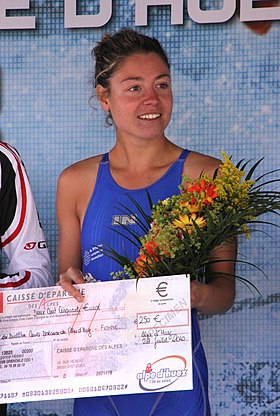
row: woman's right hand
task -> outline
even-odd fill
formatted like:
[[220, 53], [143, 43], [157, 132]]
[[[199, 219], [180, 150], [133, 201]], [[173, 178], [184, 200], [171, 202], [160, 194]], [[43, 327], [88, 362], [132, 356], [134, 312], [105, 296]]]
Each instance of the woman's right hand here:
[[85, 278], [84, 280], [83, 273], [78, 269], [73, 267], [69, 267], [67, 271], [60, 274], [58, 280], [57, 285], [59, 285], [65, 290], [79, 302], [83, 302], [83, 297], [79, 291], [72, 285], [77, 284], [81, 284], [85, 283]]

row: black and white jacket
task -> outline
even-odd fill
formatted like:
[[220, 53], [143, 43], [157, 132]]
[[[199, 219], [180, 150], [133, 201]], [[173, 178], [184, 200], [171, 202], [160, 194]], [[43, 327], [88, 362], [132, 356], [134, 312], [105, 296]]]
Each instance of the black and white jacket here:
[[40, 287], [53, 285], [53, 281], [51, 275], [51, 264], [48, 250], [43, 231], [41, 227], [35, 203], [26, 171], [22, 161], [17, 151], [5, 142], [0, 141], [0, 247], [6, 254], [9, 260], [9, 265], [6, 272], [0, 272], [0, 290], [11, 289], [23, 289], [31, 287]]

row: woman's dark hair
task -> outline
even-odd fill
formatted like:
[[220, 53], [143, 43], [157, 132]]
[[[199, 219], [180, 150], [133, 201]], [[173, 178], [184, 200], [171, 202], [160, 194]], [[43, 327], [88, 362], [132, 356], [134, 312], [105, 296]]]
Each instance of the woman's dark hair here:
[[105, 34], [101, 41], [92, 49], [92, 57], [95, 62], [95, 73], [93, 83], [94, 88], [99, 84], [103, 87], [109, 90], [110, 86], [110, 79], [115, 72], [126, 58], [135, 53], [156, 53], [170, 69], [170, 65], [167, 56], [165, 52], [157, 39], [139, 33], [130, 28], [124, 28], [113, 34]]

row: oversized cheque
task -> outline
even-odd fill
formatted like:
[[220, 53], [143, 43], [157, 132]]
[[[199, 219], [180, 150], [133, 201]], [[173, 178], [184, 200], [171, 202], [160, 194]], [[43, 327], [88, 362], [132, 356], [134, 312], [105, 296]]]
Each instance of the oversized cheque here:
[[135, 280], [117, 281], [78, 285], [76, 286], [84, 296], [84, 303], [78, 303], [59, 286], [44, 288], [2, 292], [0, 296], [0, 402], [18, 402], [77, 397], [192, 389], [191, 323], [189, 276], [170, 276], [140, 279], [137, 285]]

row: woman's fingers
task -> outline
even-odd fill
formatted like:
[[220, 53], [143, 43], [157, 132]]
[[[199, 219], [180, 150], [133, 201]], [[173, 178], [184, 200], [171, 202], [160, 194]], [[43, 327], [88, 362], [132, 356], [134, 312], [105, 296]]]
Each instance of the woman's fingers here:
[[79, 302], [83, 302], [83, 297], [77, 289], [72, 285], [77, 284], [85, 283], [82, 272], [78, 269], [71, 267], [65, 272], [60, 274], [59, 277], [58, 284]]

